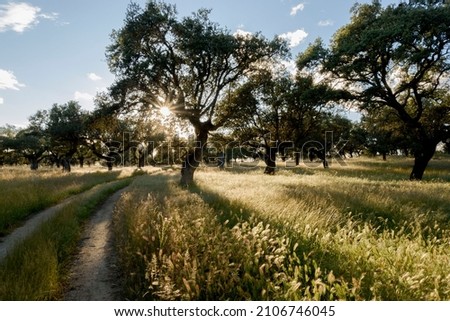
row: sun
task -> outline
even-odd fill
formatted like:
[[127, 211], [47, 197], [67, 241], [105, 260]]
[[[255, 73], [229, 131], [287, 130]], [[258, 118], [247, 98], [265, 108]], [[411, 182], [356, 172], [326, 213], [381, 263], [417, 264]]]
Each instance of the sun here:
[[162, 116], [167, 117], [171, 115], [172, 113], [169, 107], [165, 106], [161, 106], [163, 107], [160, 107], [160, 112]]

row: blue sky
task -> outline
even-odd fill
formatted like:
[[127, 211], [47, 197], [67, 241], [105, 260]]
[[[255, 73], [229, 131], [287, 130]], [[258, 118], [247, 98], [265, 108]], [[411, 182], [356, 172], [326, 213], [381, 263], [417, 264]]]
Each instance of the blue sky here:
[[[110, 43], [109, 35], [113, 29], [118, 29], [122, 26], [129, 0], [29, 0], [25, 2], [12, 0], [7, 1], [1, 0], [0, 5], [0, 126], [7, 124], [26, 127], [28, 118], [38, 110], [49, 109], [54, 103], [63, 104], [71, 100], [77, 100], [85, 110], [93, 109], [93, 98], [97, 92], [105, 90], [114, 80], [114, 76], [109, 72], [105, 58], [105, 49]], [[349, 22], [351, 8], [356, 1], [353, 0], [166, 0], [176, 5], [180, 16], [186, 16], [200, 8], [212, 8], [211, 19], [233, 32], [260, 32], [269, 39], [278, 36], [285, 37], [290, 43], [293, 58], [319, 36], [327, 43], [336, 30]], [[382, 0], [382, 5], [397, 4], [399, 0]], [[147, 0], [135, 0], [134, 2], [144, 4]], [[368, 3], [372, 0], [359, 0], [358, 3]]]

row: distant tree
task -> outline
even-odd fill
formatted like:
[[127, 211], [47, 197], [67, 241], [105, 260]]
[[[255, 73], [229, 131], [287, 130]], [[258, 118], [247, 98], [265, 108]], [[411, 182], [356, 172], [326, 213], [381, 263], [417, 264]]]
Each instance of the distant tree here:
[[86, 112], [82, 111], [81, 107], [78, 102], [70, 101], [68, 103], [60, 105], [54, 104], [47, 114], [47, 121], [45, 130], [50, 140], [50, 145], [49, 147], [52, 154], [56, 156], [57, 161], [63, 166], [63, 170], [69, 172], [71, 171], [71, 164], [73, 156], [78, 152], [80, 147], [84, 144], [86, 133], [85, 124], [87, 116]]
[[218, 115], [218, 119], [223, 122], [226, 127], [233, 130], [233, 136], [243, 150], [252, 149], [254, 155], [262, 159], [267, 164], [264, 173], [269, 174], [274, 174], [276, 166], [276, 157], [278, 153], [284, 154], [283, 148], [288, 138], [284, 130], [283, 125], [286, 111], [285, 104], [285, 96], [289, 89], [289, 77], [277, 77], [269, 71], [264, 71], [254, 75], [246, 82], [234, 89], [222, 103], [219, 108]]
[[323, 145], [325, 132], [331, 129], [326, 121], [331, 104], [335, 97], [336, 92], [324, 85], [314, 84], [312, 77], [300, 76], [293, 78], [291, 74], [275, 71], [273, 67], [271, 71], [266, 71], [254, 76], [247, 82], [236, 88], [230, 94], [227, 100], [223, 101], [219, 113], [220, 117], [226, 120], [226, 126], [233, 129], [235, 139], [245, 143], [253, 142], [254, 147], [258, 146], [262, 151], [261, 157], [266, 163], [266, 173], [274, 173], [270, 169], [275, 167], [276, 155], [280, 156], [284, 160], [288, 156], [294, 156], [298, 165], [300, 161], [300, 153], [308, 148], [307, 144], [312, 144], [316, 148], [324, 150]]
[[162, 2], [150, 1], [142, 8], [136, 4], [129, 4], [124, 27], [112, 33], [112, 43], [107, 50], [107, 58], [111, 71], [116, 74], [116, 81], [110, 91], [112, 102], [108, 105], [116, 110], [126, 110], [131, 108], [168, 107], [179, 117], [187, 119], [194, 128], [196, 137], [196, 148], [188, 153], [183, 163], [181, 185], [188, 185], [192, 183], [195, 170], [199, 166], [210, 132], [218, 129], [222, 124], [215, 122], [217, 103], [223, 98], [230, 86], [259, 69], [264, 68], [266, 62], [285, 53], [285, 42], [278, 38], [269, 42], [259, 34], [251, 35], [234, 35], [209, 20], [209, 10], [201, 10], [189, 17], [178, 19], [175, 6]]
[[[382, 120], [388, 121], [389, 119], [386, 117], [381, 116], [377, 115], [366, 116], [362, 118], [361, 122], [365, 129], [367, 134], [366, 141], [365, 145], [369, 153], [374, 156], [381, 155], [386, 162], [387, 156], [395, 147], [394, 138], [393, 139], [394, 132], [389, 123], [390, 122], [383, 122]], [[398, 124], [397, 121], [394, 125]]]
[[299, 165], [300, 157], [305, 157], [309, 148], [314, 148], [322, 152], [324, 156], [331, 146], [325, 146], [325, 133], [334, 130], [330, 126], [333, 121], [331, 121], [333, 102], [339, 100], [339, 96], [338, 92], [331, 89], [328, 85], [321, 83], [316, 83], [313, 74], [301, 74], [299, 73], [292, 82], [290, 90], [286, 96], [286, 128], [290, 133], [297, 150], [296, 157], [296, 164]]
[[21, 129], [16, 126], [8, 124], [7, 124], [5, 126], [1, 126], [0, 129], [0, 167], [1, 165], [2, 167], [5, 162], [10, 164], [15, 162], [15, 157], [11, 155], [15, 154], [14, 153], [8, 150], [8, 148], [3, 144], [5, 143], [7, 144], [10, 140], [14, 138], [20, 130]]
[[344, 151], [349, 154], [352, 159], [355, 153], [358, 157], [365, 150], [367, 145], [368, 135], [367, 131], [361, 123], [354, 123], [348, 134], [347, 141], [344, 147]]
[[26, 159], [29, 163], [31, 170], [37, 170], [39, 167], [39, 163], [46, 157], [48, 149], [48, 140], [42, 132], [37, 131], [32, 128], [26, 128], [28, 129], [21, 130], [16, 136], [11, 138], [7, 138], [3, 140], [3, 147], [15, 153], [19, 154]]
[[395, 112], [399, 121], [405, 125], [405, 135], [413, 139], [413, 151], [415, 160], [410, 179], [421, 180], [425, 170], [436, 149], [439, 142], [444, 141], [449, 137], [448, 125], [450, 121], [449, 87], [450, 67], [450, 6], [412, 6], [404, 5], [383, 7], [375, 0], [373, 4], [357, 5], [353, 8], [353, 15], [350, 23], [339, 30], [333, 37], [330, 48], [325, 48], [319, 41], [310, 47], [307, 55], [302, 55], [299, 66], [318, 66], [322, 74], [333, 83], [343, 87], [350, 93], [354, 103], [362, 110], [373, 111], [389, 109]]
[[85, 143], [95, 157], [103, 161], [108, 170], [112, 170], [115, 165], [122, 165], [124, 160], [123, 155], [125, 150], [123, 142], [124, 142], [124, 133], [130, 133], [131, 131], [126, 122], [113, 115], [108, 115], [98, 111], [96, 111], [88, 117], [86, 125], [86, 138]]
[[[150, 163], [153, 164], [164, 161], [168, 163], [173, 162], [174, 158], [178, 158], [178, 151], [171, 151], [170, 160], [164, 157], [169, 155], [162, 156], [162, 151], [166, 151], [172, 148], [166, 145], [172, 143], [178, 147], [179, 138], [177, 136], [177, 131], [179, 123], [170, 119], [162, 120], [158, 118], [158, 113], [153, 110], [149, 110], [144, 114], [136, 114], [132, 113], [124, 115], [112, 114], [105, 109], [99, 108], [89, 115], [87, 123], [87, 134], [86, 145], [92, 153], [106, 163], [109, 170], [115, 165], [144, 167]], [[156, 155], [156, 159], [152, 158]]]
[[15, 137], [17, 133], [21, 130], [20, 128], [14, 125], [7, 124], [4, 126], [0, 126], [0, 137], [6, 137], [11, 138]]
[[420, 6], [425, 7], [438, 6], [446, 4], [449, 4], [450, 2], [449, 0], [409, 0], [409, 5], [414, 6]]
[[385, 109], [381, 110], [378, 110], [371, 113], [366, 113], [361, 120], [361, 124], [366, 131], [367, 137], [366, 147], [371, 154], [376, 155], [381, 154], [386, 161], [387, 155], [395, 155], [399, 153], [399, 151], [408, 156], [414, 145], [414, 139], [410, 136], [410, 132], [404, 123], [399, 121], [398, 117], [395, 112], [389, 109]]
[[338, 112], [325, 112], [321, 118], [321, 123], [317, 125], [322, 131], [322, 135], [324, 135], [326, 139], [326, 147], [326, 152], [334, 157], [338, 157], [341, 158], [345, 157], [346, 147], [350, 139], [350, 136], [354, 125], [351, 120], [342, 115]]

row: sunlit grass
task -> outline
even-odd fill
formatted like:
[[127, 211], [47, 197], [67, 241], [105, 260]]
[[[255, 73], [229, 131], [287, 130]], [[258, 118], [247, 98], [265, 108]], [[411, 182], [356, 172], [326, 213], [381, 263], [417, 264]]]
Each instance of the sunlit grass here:
[[300, 245], [299, 249], [307, 253], [326, 271], [333, 271], [336, 276], [342, 276], [348, 283], [353, 279], [361, 280], [360, 296], [366, 299], [420, 299], [448, 299], [450, 294], [450, 246], [450, 202], [449, 198], [450, 184], [441, 181], [415, 182], [392, 180], [388, 169], [379, 172], [387, 181], [353, 177], [344, 173], [337, 175], [318, 169], [314, 175], [301, 175], [281, 171], [274, 177], [262, 176], [254, 172], [230, 176], [227, 172], [203, 171], [197, 177], [200, 192], [208, 202], [228, 202], [235, 210], [256, 213], [258, 218], [273, 225]]
[[222, 223], [216, 218], [218, 213], [198, 196], [180, 188], [176, 183], [174, 176], [160, 175], [149, 177], [142, 177], [136, 180], [131, 190], [120, 201], [114, 222], [121, 264], [125, 272], [127, 299], [181, 300], [278, 300], [334, 298], [352, 298], [353, 294], [346, 285], [335, 279], [332, 273], [324, 276], [319, 267], [315, 266], [313, 261], [304, 256], [298, 257], [294, 250], [296, 246], [288, 238], [275, 229], [253, 218], [231, 225], [226, 221]]
[[80, 193], [96, 185], [133, 175], [133, 171], [127, 170], [101, 171], [97, 168], [92, 170], [88, 168], [83, 170], [75, 170], [69, 174], [63, 174], [60, 170], [44, 169], [37, 171], [32, 171], [23, 167], [6, 167], [0, 169], [0, 214], [0, 236], [8, 233], [30, 215], [36, 212], [55, 204], [69, 196]]
[[447, 159], [433, 161], [427, 171], [429, 178], [420, 183], [407, 180], [411, 159], [393, 159], [387, 162], [370, 159], [349, 160], [346, 166], [334, 166], [329, 171], [319, 167], [280, 168], [275, 176], [263, 176], [261, 168], [244, 168], [240, 166], [221, 171], [210, 168], [201, 168], [196, 174], [196, 186], [189, 190], [182, 190], [177, 185], [178, 176], [168, 175], [141, 178], [135, 187], [121, 202], [115, 222], [123, 265], [128, 276], [127, 289], [130, 299], [270, 299], [293, 300], [311, 299], [404, 300], [450, 300], [450, 204], [449, 163]]
[[52, 300], [61, 298], [67, 272], [67, 265], [77, 247], [83, 223], [107, 197], [115, 191], [128, 185], [132, 179], [125, 179], [94, 187], [82, 196], [74, 199], [64, 207], [51, 219], [42, 224], [35, 232], [22, 242], [17, 245], [0, 264], [0, 300]]

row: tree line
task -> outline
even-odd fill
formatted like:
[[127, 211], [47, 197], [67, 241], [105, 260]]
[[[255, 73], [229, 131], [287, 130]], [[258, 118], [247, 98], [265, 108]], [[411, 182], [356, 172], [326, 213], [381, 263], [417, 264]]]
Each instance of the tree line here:
[[[149, 141], [177, 141], [178, 155], [172, 155], [172, 162], [181, 159], [181, 185], [192, 184], [195, 171], [203, 160], [207, 160], [212, 146], [228, 146], [221, 153], [226, 155], [235, 143], [244, 157], [260, 157], [266, 161], [266, 173], [273, 173], [276, 157], [295, 157], [297, 162], [308, 151], [326, 162], [326, 154], [331, 152], [351, 156], [362, 151], [385, 155], [399, 151], [416, 159], [409, 178], [420, 180], [439, 143], [449, 145], [450, 135], [449, 53], [450, 49], [450, 8], [444, 1], [415, 1], [382, 7], [379, 1], [354, 5], [350, 22], [335, 33], [328, 46], [319, 38], [295, 58], [297, 70], [294, 76], [282, 63], [290, 54], [286, 42], [279, 37], [270, 40], [259, 34], [234, 34], [209, 19], [210, 10], [202, 9], [187, 17], [179, 17], [175, 6], [161, 1], [150, 1], [143, 6], [129, 4], [123, 27], [113, 31], [106, 55], [110, 70], [115, 74], [116, 80], [107, 92], [98, 95], [94, 113], [84, 113], [76, 102], [53, 106], [49, 111], [41, 111], [31, 117], [29, 127], [12, 137], [2, 137], [3, 155], [17, 151], [33, 165], [44, 157], [70, 165], [74, 157], [91, 155], [104, 160], [109, 168], [117, 161], [115, 155], [127, 149], [127, 159], [135, 159], [139, 166], [156, 154]], [[338, 109], [343, 107], [358, 110], [362, 116], [360, 123], [354, 123], [339, 114]], [[179, 124], [163, 127], [158, 112], [162, 108], [168, 108]], [[195, 131], [189, 139], [176, 136], [174, 128], [188, 124]], [[124, 132], [136, 133], [132, 140], [119, 139]], [[333, 141], [326, 140], [326, 132], [333, 132]]]

